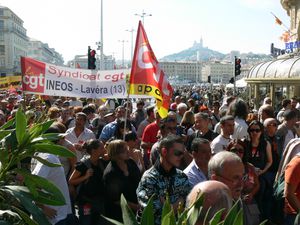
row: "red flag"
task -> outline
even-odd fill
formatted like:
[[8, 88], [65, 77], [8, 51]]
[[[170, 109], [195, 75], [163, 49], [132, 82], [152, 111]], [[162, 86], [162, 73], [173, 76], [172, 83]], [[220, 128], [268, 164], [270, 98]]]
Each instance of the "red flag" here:
[[173, 90], [164, 73], [161, 69], [159, 63], [154, 54], [151, 47], [141, 21], [139, 21], [134, 56], [132, 62], [132, 66], [130, 78], [130, 83], [129, 94], [140, 95], [147, 95], [152, 96], [156, 98], [156, 104], [160, 115], [163, 119], [167, 116], [169, 108], [171, 97], [172, 99]]

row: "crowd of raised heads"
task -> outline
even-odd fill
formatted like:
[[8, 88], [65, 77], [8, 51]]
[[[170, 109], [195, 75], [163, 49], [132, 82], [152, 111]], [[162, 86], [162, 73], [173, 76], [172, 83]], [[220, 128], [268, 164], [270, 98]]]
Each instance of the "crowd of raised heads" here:
[[[81, 99], [73, 97], [43, 96], [3, 92], [0, 96], [0, 125], [13, 118], [19, 106], [25, 109], [28, 126], [47, 120], [54, 121], [48, 132], [65, 133], [64, 137], [56, 143], [64, 146], [75, 153], [76, 157], [71, 158], [59, 157], [44, 153], [39, 156], [53, 162], [62, 163], [62, 168], [51, 168], [38, 162], [32, 167], [32, 173], [49, 179], [59, 187], [67, 200], [64, 206], [46, 206], [41, 208], [52, 224], [110, 224], [101, 215], [123, 222], [119, 196], [124, 195], [130, 208], [139, 218], [150, 197], [154, 195], [153, 207], [156, 224], [160, 224], [162, 209], [167, 192], [175, 212], [180, 204], [188, 206], [194, 203], [201, 192], [205, 194], [203, 212], [209, 212], [207, 217], [212, 218], [217, 211], [224, 207], [223, 217], [235, 202], [241, 199], [240, 206], [244, 211], [244, 224], [255, 225], [265, 220], [270, 224], [293, 224], [296, 216], [300, 209], [300, 156], [299, 103], [297, 97], [282, 99], [280, 109], [274, 106], [271, 99], [267, 97], [256, 110], [250, 100], [235, 96], [221, 88], [176, 87], [167, 118], [161, 118], [153, 100], [149, 99]], [[284, 193], [280, 199], [274, 197], [274, 186], [283, 175], [285, 184]], [[205, 214], [200, 214], [197, 224], [203, 224]]]

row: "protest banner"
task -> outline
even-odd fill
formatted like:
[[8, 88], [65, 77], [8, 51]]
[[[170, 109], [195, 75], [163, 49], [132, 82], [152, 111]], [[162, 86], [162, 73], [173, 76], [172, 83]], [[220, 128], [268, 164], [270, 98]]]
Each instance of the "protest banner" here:
[[50, 64], [26, 57], [21, 57], [22, 75], [22, 87], [24, 92], [38, 95], [61, 96], [88, 98], [126, 98], [127, 93], [126, 82], [126, 76], [129, 76], [130, 71], [128, 69], [112, 70], [99, 71], [65, 67]]

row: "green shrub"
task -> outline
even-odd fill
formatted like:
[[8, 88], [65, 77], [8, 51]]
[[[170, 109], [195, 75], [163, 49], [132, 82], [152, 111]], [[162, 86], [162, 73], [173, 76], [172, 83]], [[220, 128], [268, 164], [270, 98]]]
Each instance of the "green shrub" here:
[[[29, 168], [31, 157], [51, 167], [60, 166], [56, 164], [52, 164], [34, 154], [40, 152], [69, 157], [74, 157], [74, 154], [65, 148], [52, 142], [61, 138], [61, 134], [44, 133], [51, 125], [53, 121], [42, 122], [35, 124], [31, 127], [27, 127], [27, 122], [25, 114], [19, 109], [14, 119], [9, 121], [0, 128], [0, 217], [0, 224], [27, 224], [31, 225], [44, 224], [42, 225], [50, 224], [40, 208], [35, 204], [60, 205], [65, 205], [65, 200], [59, 189], [52, 183], [41, 177], [31, 174]], [[21, 177], [22, 183], [17, 179]]]

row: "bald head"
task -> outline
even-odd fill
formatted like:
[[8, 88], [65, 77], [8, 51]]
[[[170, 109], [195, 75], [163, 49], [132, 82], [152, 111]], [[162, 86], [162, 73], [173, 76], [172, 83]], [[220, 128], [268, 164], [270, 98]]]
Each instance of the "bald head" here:
[[213, 218], [216, 212], [217, 212], [222, 209], [225, 209], [225, 214], [232, 206], [232, 199], [231, 192], [228, 187], [228, 186], [221, 182], [217, 181], [206, 181], [200, 183], [195, 186], [194, 187], [190, 193], [187, 198], [187, 207], [189, 207], [195, 203], [199, 196], [203, 194], [204, 196], [203, 210], [201, 212], [197, 221], [197, 224], [204, 224], [204, 222], [205, 216], [209, 209], [208, 217], [206, 218], [206, 222]]

